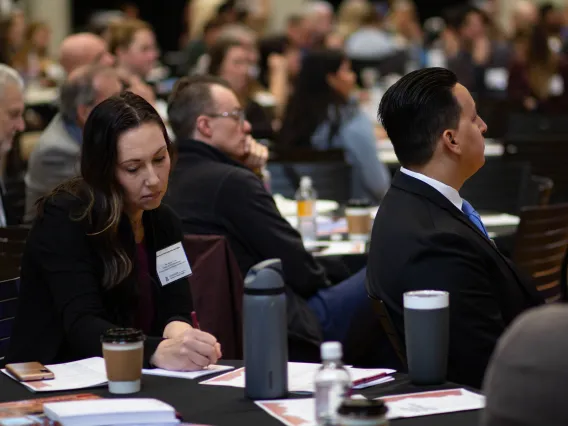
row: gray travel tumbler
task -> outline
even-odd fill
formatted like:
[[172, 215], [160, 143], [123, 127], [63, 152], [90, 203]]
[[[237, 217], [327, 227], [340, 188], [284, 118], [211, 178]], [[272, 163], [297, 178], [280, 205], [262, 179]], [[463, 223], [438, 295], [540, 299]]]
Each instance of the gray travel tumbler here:
[[243, 327], [245, 374], [245, 395], [252, 399], [273, 399], [285, 397], [288, 393], [287, 366], [288, 362], [286, 298], [284, 290], [284, 280], [282, 274], [282, 267], [280, 259], [270, 259], [253, 266], [248, 273], [244, 283], [243, 316]]
[[410, 378], [412, 383], [420, 385], [435, 385], [444, 383], [446, 379], [448, 356], [449, 334], [449, 292], [434, 290], [409, 291], [403, 294], [404, 304], [404, 320], [406, 351]]

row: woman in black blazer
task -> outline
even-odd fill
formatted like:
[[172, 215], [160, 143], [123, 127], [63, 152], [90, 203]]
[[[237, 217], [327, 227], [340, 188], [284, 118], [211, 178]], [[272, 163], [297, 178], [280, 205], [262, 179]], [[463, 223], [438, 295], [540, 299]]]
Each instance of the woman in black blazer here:
[[[167, 189], [172, 150], [165, 126], [154, 109], [139, 96], [127, 92], [100, 103], [90, 114], [84, 129], [80, 176], [61, 185], [38, 203], [38, 217], [29, 235], [22, 262], [19, 305], [6, 362], [38, 361], [45, 364], [62, 362], [102, 355], [100, 337], [108, 329], [121, 326], [141, 328], [146, 334], [144, 361], [146, 365], [173, 370], [194, 370], [216, 362], [221, 355], [220, 347], [214, 337], [191, 327], [192, 300], [188, 283], [189, 266], [180, 243], [183, 238], [180, 221], [171, 210], [160, 202]], [[157, 271], [164, 262], [164, 249], [181, 264], [159, 275]]]

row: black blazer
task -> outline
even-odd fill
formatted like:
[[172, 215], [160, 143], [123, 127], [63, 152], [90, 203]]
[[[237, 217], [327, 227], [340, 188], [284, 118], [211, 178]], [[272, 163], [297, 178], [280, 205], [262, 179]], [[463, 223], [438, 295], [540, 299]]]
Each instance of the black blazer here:
[[289, 332], [313, 343], [320, 341], [321, 333], [317, 319], [304, 300], [314, 295], [317, 291], [330, 285], [324, 270], [305, 249], [300, 235], [280, 214], [271, 195], [266, 191], [260, 179], [248, 169], [211, 146], [196, 140], [185, 140], [178, 144], [178, 161], [170, 179], [167, 202], [181, 218], [185, 234], [208, 235], [221, 235], [226, 237], [239, 265], [243, 278], [253, 265], [267, 259], [281, 258], [288, 292], [289, 306], [293, 302], [296, 309], [288, 310]]
[[[46, 202], [43, 215], [36, 220], [29, 234], [22, 261], [19, 305], [7, 355], [6, 362], [38, 361], [44, 364], [63, 362], [94, 356], [102, 356], [100, 337], [106, 330], [118, 326], [132, 326], [137, 306], [137, 272], [135, 263], [129, 277], [111, 290], [102, 289], [103, 265], [95, 250], [97, 243], [96, 237], [86, 235], [90, 230], [87, 221], [75, 221], [70, 219], [70, 214], [81, 210], [83, 203], [77, 198], [67, 194], [61, 193]], [[146, 366], [161, 340], [164, 328], [172, 320], [191, 322], [192, 301], [187, 278], [180, 279], [165, 286], [161, 286], [156, 270], [156, 252], [183, 240], [180, 222], [171, 209], [162, 204], [158, 209], [144, 212], [145, 243], [152, 287], [154, 307], [154, 319], [151, 336], [146, 337], [144, 358]], [[131, 259], [135, 258], [135, 241], [128, 219], [124, 216], [119, 226], [119, 238]]]
[[448, 379], [458, 383], [480, 388], [485, 369], [497, 341], [507, 325], [519, 314], [527, 308], [544, 303], [532, 282], [523, 278], [511, 262], [499, 252], [491, 240], [487, 239], [447, 198], [427, 184], [398, 171], [381, 205], [374, 224], [368, 262], [367, 284], [370, 295], [383, 300], [400, 335], [404, 337], [403, 312], [403, 293], [411, 290], [432, 289], [449, 291], [450, 295], [450, 333], [448, 371]]

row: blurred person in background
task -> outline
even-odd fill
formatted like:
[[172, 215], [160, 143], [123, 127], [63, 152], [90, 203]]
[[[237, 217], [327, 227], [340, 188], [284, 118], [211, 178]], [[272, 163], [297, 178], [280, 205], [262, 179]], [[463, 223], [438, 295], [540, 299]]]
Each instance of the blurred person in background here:
[[308, 20], [310, 29], [311, 45], [314, 46], [322, 46], [327, 36], [332, 32], [334, 25], [334, 13], [333, 6], [326, 1], [320, 0], [315, 0], [306, 4], [305, 9], [305, 15]]
[[540, 25], [544, 28], [548, 35], [550, 46], [556, 53], [560, 52], [562, 44], [561, 41], [561, 33], [563, 25], [563, 17], [562, 10], [553, 4], [551, 3], [543, 3], [539, 9], [540, 15]]
[[[489, 29], [490, 23], [488, 18], [480, 9], [470, 6], [463, 6], [457, 10], [454, 16], [455, 21], [451, 25], [456, 29], [459, 39], [459, 49], [455, 56], [448, 58], [447, 67], [457, 75], [459, 82], [474, 94], [480, 94], [487, 90], [486, 81], [486, 71], [498, 68], [506, 71], [510, 61], [512, 52], [508, 44], [491, 39]], [[501, 81], [503, 87], [506, 83], [506, 76]]]
[[565, 56], [556, 52], [550, 46], [547, 29], [542, 25], [537, 25], [532, 31], [519, 35], [517, 39], [517, 44], [519, 48], [519, 55], [511, 65], [509, 70], [508, 95], [514, 105], [521, 105], [524, 110], [528, 111], [551, 112], [565, 112], [568, 107], [568, 62]]
[[245, 111], [245, 115], [252, 128], [251, 133], [254, 138], [265, 139], [272, 139], [273, 135], [272, 122], [273, 117], [268, 114], [267, 110], [252, 98], [252, 82], [250, 73], [251, 63], [251, 57], [248, 51], [248, 47], [237, 40], [219, 40], [213, 47], [209, 53], [210, 57], [209, 73], [227, 81], [231, 87], [239, 97], [239, 100]]
[[14, 56], [22, 49], [25, 39], [26, 23], [26, 19], [23, 11], [17, 9], [12, 11], [9, 15], [0, 21], [0, 63], [1, 63], [11, 66], [13, 65]]
[[14, 56], [14, 67], [29, 81], [41, 81], [44, 85], [48, 85], [48, 79], [53, 72], [54, 63], [48, 52], [50, 41], [51, 31], [48, 25], [43, 22], [33, 22], [27, 27], [23, 48]]
[[122, 87], [118, 74], [113, 68], [101, 65], [86, 65], [75, 70], [70, 74], [62, 86], [59, 94], [60, 108], [59, 113], [53, 118], [41, 135], [28, 161], [28, 169], [25, 176], [26, 192], [25, 222], [29, 222], [35, 218], [37, 200], [47, 194], [64, 181], [80, 174], [80, 156], [83, 138], [83, 128], [91, 111], [102, 101], [120, 92]]
[[361, 27], [350, 35], [345, 44], [345, 51], [349, 58], [355, 59], [378, 60], [395, 52], [397, 47], [393, 38], [383, 27], [384, 21], [378, 10], [369, 5], [367, 12], [361, 23]]
[[217, 12], [219, 7], [223, 2], [223, 0], [188, 0], [188, 6], [186, 10], [188, 15], [187, 18], [187, 22], [189, 27], [188, 32], [188, 37], [189, 41], [198, 39], [203, 34], [203, 30], [206, 24], [217, 17]]
[[149, 24], [141, 20], [125, 19], [116, 22], [110, 25], [108, 42], [109, 50], [116, 58], [117, 66], [125, 69], [145, 81], [156, 64], [159, 54], [154, 33]]
[[354, 33], [363, 27], [365, 21], [368, 17], [373, 6], [368, 0], [349, 0], [341, 3], [337, 13], [337, 21], [336, 25], [338, 33], [342, 35], [346, 40]]
[[224, 20], [218, 18], [214, 18], [207, 23], [204, 27], [202, 36], [198, 38], [191, 40], [184, 49], [184, 65], [181, 71], [181, 74], [189, 74], [196, 66], [201, 56], [205, 55], [210, 48], [215, 44], [220, 32], [225, 24]]
[[392, 5], [390, 12], [387, 17], [387, 28], [389, 28], [399, 48], [406, 50], [408, 54], [407, 69], [409, 71], [426, 66], [427, 61], [424, 46], [424, 36], [414, 1], [406, 0], [396, 0]]
[[536, 4], [532, 1], [528, 0], [517, 0], [514, 5], [511, 16], [511, 33], [512, 37], [521, 32], [531, 30], [539, 21], [539, 11]]
[[306, 56], [292, 95], [287, 107], [278, 139], [280, 144], [289, 147], [311, 147], [318, 150], [343, 149], [346, 155], [346, 160], [352, 167], [352, 197], [359, 199], [365, 198], [375, 203], [379, 203], [390, 186], [390, 174], [387, 168], [378, 158], [374, 125], [354, 100], [352, 96], [355, 88], [355, 75], [351, 69], [349, 59], [340, 51], [322, 50], [312, 52]]
[[65, 38], [61, 44], [59, 54], [59, 63], [68, 75], [78, 68], [88, 65], [98, 65], [108, 66], [113, 65], [115, 61], [114, 57], [109, 53], [105, 40], [99, 36], [89, 33], [76, 33]]
[[[291, 14], [287, 20], [286, 29], [284, 34], [279, 34], [261, 39], [259, 43], [260, 61], [260, 71], [259, 80], [264, 86], [269, 87], [279, 84], [274, 82], [274, 78], [278, 79], [283, 72], [286, 71], [286, 87], [290, 82], [299, 72], [301, 65], [301, 55], [309, 50], [311, 41], [310, 32], [310, 24], [305, 14]], [[273, 92], [281, 109], [276, 113], [280, 116], [283, 112], [283, 106], [287, 100], [287, 92], [279, 95]]]
[[4, 165], [7, 154], [11, 151], [16, 134], [25, 130], [24, 111], [24, 83], [21, 77], [16, 70], [4, 64], [0, 64], [0, 227], [5, 227], [9, 225], [19, 225], [16, 215], [12, 214], [9, 206], [4, 204], [3, 199], [5, 192], [4, 180], [5, 174]]

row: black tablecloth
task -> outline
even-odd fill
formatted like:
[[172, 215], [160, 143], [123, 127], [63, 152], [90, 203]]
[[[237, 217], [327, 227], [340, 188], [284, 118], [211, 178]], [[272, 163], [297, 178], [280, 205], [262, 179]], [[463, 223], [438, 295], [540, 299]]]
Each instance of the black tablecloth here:
[[[173, 406], [183, 417], [186, 422], [198, 423], [219, 426], [253, 425], [282, 426], [280, 422], [267, 414], [244, 396], [244, 390], [239, 388], [199, 385], [197, 381], [146, 375], [143, 378], [143, 388], [141, 392], [130, 396], [140, 398], [144, 397], [159, 399]], [[0, 402], [5, 402], [76, 393], [92, 393], [107, 397], [112, 397], [104, 387], [61, 393], [33, 393], [23, 386], [0, 373]], [[398, 426], [475, 426], [478, 422], [479, 411], [471, 411], [407, 419], [394, 420], [392, 424]], [[457, 388], [453, 384], [429, 388], [412, 386], [405, 375], [396, 374], [396, 381], [366, 389], [362, 392], [365, 396], [374, 398], [390, 394], [399, 394], [430, 390]], [[222, 364], [240, 366], [242, 362], [223, 361]], [[204, 380], [213, 376], [207, 376]]]

